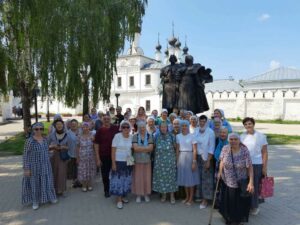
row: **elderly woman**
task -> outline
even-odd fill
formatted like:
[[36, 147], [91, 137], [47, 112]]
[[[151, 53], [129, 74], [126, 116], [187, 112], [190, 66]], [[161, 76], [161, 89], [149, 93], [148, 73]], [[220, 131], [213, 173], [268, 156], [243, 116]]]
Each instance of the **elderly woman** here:
[[254, 176], [254, 188], [255, 192], [252, 196], [251, 207], [251, 214], [256, 216], [259, 212], [259, 208], [258, 205], [259, 201], [258, 196], [259, 198], [259, 186], [261, 182], [262, 176], [266, 176], [267, 174], [268, 153], [267, 148], [268, 143], [265, 135], [259, 132], [254, 129], [255, 123], [255, 119], [247, 117], [243, 120], [243, 124], [246, 130], [241, 136], [241, 142], [246, 145], [250, 153], [253, 166]]
[[126, 121], [122, 121], [120, 126], [121, 128], [121, 132], [116, 134], [113, 139], [112, 144], [112, 151], [111, 155], [112, 161], [112, 169], [110, 179], [110, 194], [117, 196], [117, 208], [122, 209], [123, 207], [123, 202], [128, 204], [128, 200], [126, 198], [127, 194], [131, 192], [132, 178], [132, 168], [131, 163], [129, 163], [132, 153], [131, 154], [132, 144], [132, 136], [130, 133], [130, 123]]
[[171, 133], [176, 136], [178, 134], [181, 132], [180, 125], [180, 121], [182, 120], [178, 119], [175, 119], [173, 122], [173, 129]]
[[95, 126], [95, 123], [91, 118], [89, 114], [85, 114], [83, 117], [83, 122], [85, 122], [89, 124], [89, 127], [90, 131], [94, 130]]
[[[213, 117], [216, 118], [217, 118], [221, 119], [222, 123], [221, 126], [223, 126], [227, 128], [229, 133], [233, 132], [232, 131], [232, 128], [229, 122], [225, 119], [225, 115], [223, 110], [221, 109], [216, 109], [215, 108]], [[209, 124], [209, 127], [214, 130], [214, 122], [212, 119]]]
[[220, 133], [220, 129], [222, 126], [222, 120], [218, 117], [217, 117], [213, 119], [214, 127], [213, 125], [214, 129], [213, 129], [215, 134], [216, 140], [216, 144]]
[[35, 210], [39, 208], [39, 204], [48, 202], [55, 203], [57, 202], [55, 191], [53, 184], [52, 170], [49, 157], [49, 150], [47, 141], [42, 135], [44, 128], [43, 123], [35, 123], [32, 127], [33, 135], [25, 141], [23, 159], [23, 163], [24, 177], [22, 183], [22, 204], [32, 204], [32, 208]]
[[55, 114], [53, 118], [53, 123], [49, 126], [48, 130], [48, 134], [50, 134], [55, 133], [55, 129], [54, 125], [57, 120], [63, 120], [61, 115], [59, 114]]
[[137, 120], [135, 116], [131, 115], [129, 119], [130, 127], [130, 134], [132, 134], [132, 135], [136, 133], [137, 131]]
[[221, 197], [220, 208], [219, 210], [226, 222], [226, 224], [239, 224], [243, 222], [248, 222], [251, 201], [251, 197], [241, 197], [241, 189], [239, 188], [238, 181], [249, 179], [247, 187], [247, 191], [250, 193], [254, 193], [253, 178], [253, 169], [250, 154], [246, 146], [241, 144], [239, 135], [235, 133], [229, 134], [229, 145], [226, 145], [223, 149], [220, 156], [220, 165], [218, 177], [223, 179], [223, 184], [221, 190]]
[[53, 151], [53, 154], [51, 160], [54, 178], [54, 182], [55, 190], [57, 195], [63, 195], [66, 190], [67, 170], [67, 164], [70, 157], [68, 152], [69, 148], [72, 144], [68, 134], [65, 131], [64, 122], [61, 120], [57, 120], [54, 124], [55, 132], [53, 133], [48, 137], [49, 149]]
[[168, 127], [167, 123], [163, 122], [159, 125], [160, 133], [157, 137], [155, 143], [156, 143], [154, 163], [153, 178], [153, 190], [157, 192], [162, 194], [161, 202], [166, 202], [166, 194], [170, 192], [170, 200], [171, 204], [175, 204], [175, 198], [174, 194], [178, 189], [177, 185], [176, 162], [176, 154], [175, 150], [176, 142], [174, 135], [168, 132]]
[[183, 203], [189, 206], [193, 203], [194, 190], [194, 186], [199, 184], [199, 176], [197, 168], [197, 141], [195, 140], [193, 135], [189, 133], [189, 125], [188, 121], [182, 121], [181, 126], [181, 133], [176, 136], [176, 140], [177, 146], [176, 145], [177, 165], [177, 182], [179, 186], [185, 186], [185, 191], [186, 197]]
[[98, 151], [95, 151], [93, 141], [94, 143], [94, 137], [90, 131], [90, 128], [89, 123], [83, 121], [82, 126], [82, 133], [78, 138], [77, 152], [78, 174], [78, 180], [81, 182], [82, 186], [82, 191], [84, 192], [93, 190], [92, 186], [92, 182], [96, 174], [96, 170], [97, 166], [100, 166], [100, 160]]
[[190, 118], [194, 115], [192, 111], [187, 111], [186, 114], [186, 118], [184, 118], [188, 121], [190, 121]]
[[136, 118], [137, 122], [143, 121], [146, 122], [147, 118], [146, 111], [145, 113], [145, 108], [141, 106], [141, 107], [138, 108], [138, 112]]
[[155, 118], [151, 116], [150, 115], [147, 119], [147, 123], [146, 128], [147, 131], [150, 135], [154, 136], [154, 135], [157, 130], [157, 129], [155, 125]]
[[173, 128], [173, 122], [177, 117], [178, 116], [174, 113], [171, 113], [169, 116], [170, 125], [169, 123], [168, 127], [168, 131], [171, 132], [172, 132]]
[[141, 202], [141, 197], [143, 196], [146, 203], [150, 201], [149, 195], [151, 194], [151, 153], [153, 150], [153, 140], [152, 135], [148, 134], [146, 130], [146, 123], [141, 120], [138, 124], [138, 133], [134, 135], [132, 141], [134, 153], [134, 157], [135, 163], [133, 171], [133, 175], [132, 192], [133, 194], [137, 195], [136, 200], [137, 204]]
[[70, 159], [68, 162], [68, 176], [67, 174], [68, 179], [72, 179], [73, 181], [72, 187], [74, 188], [81, 187], [81, 185], [79, 181], [77, 179], [77, 169], [76, 154], [77, 140], [79, 133], [78, 125], [78, 121], [76, 119], [72, 119], [70, 122], [70, 128], [67, 132], [68, 135], [70, 139], [70, 144], [68, 153], [70, 157]]
[[196, 132], [199, 132], [198, 119], [198, 117], [194, 115], [195, 116], [191, 116], [189, 122], [190, 120], [189, 131], [190, 133], [194, 135], [198, 133]]

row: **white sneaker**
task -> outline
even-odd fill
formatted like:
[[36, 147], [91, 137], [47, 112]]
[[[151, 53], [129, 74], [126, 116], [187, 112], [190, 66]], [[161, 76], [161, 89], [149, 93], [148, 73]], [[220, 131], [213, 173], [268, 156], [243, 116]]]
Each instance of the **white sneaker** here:
[[123, 203], [121, 202], [117, 202], [117, 207], [118, 209], [122, 209], [123, 207]]
[[141, 203], [141, 196], [137, 196], [136, 199], [136, 203]]
[[56, 199], [49, 201], [52, 203], [50, 204], [55, 204], [59, 201]]
[[35, 203], [34, 202], [32, 206], [33, 210], [37, 210], [39, 208], [39, 204]]
[[147, 195], [144, 196], [145, 202], [150, 202], [150, 197]]
[[258, 214], [260, 210], [259, 208], [255, 208], [251, 210], [251, 214], [254, 215], [258, 215]]
[[203, 209], [207, 208], [207, 205], [201, 204], [200, 204], [199, 208], [202, 209]]

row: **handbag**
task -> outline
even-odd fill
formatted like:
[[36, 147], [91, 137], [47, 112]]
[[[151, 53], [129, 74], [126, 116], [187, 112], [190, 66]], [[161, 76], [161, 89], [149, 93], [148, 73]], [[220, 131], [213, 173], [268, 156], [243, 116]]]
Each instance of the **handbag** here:
[[61, 151], [59, 152], [60, 158], [62, 161], [66, 161], [70, 159], [70, 155], [69, 157], [68, 151]]
[[132, 155], [128, 155], [126, 159], [126, 165], [129, 166], [133, 166], [134, 164], [134, 159]]
[[266, 176], [261, 179], [260, 188], [259, 196], [262, 198], [264, 198], [273, 197], [274, 193], [274, 177], [270, 177]]
[[[68, 153], [68, 150], [63, 150], [62, 152], [62, 149], [59, 153], [60, 158], [62, 161], [66, 161], [70, 159], [70, 157]], [[67, 137], [67, 133], [65, 133], [64, 137], [61, 139], [59, 141], [55, 135], [57, 141], [59, 144], [59, 146], [61, 142]]]
[[249, 177], [238, 180], [236, 169], [234, 163], [234, 161], [232, 152], [231, 150], [231, 155], [233, 167], [235, 175], [237, 181], [238, 187], [240, 191], [240, 197], [245, 198], [250, 197], [251, 195], [251, 193], [247, 191], [248, 183], [249, 185]]

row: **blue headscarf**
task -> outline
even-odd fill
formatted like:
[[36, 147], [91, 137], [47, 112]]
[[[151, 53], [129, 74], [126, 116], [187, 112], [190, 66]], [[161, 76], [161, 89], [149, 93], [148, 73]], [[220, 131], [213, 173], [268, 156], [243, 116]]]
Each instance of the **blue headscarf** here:
[[146, 123], [144, 121], [140, 121], [137, 123], [138, 129], [138, 145], [141, 146], [148, 146], [148, 143], [147, 130], [146, 130], [144, 136], [144, 140], [142, 144], [141, 130], [140, 132], [141, 128], [141, 127], [145, 127], [146, 128]]
[[[229, 144], [228, 139], [227, 137], [225, 140], [224, 140], [219, 137], [218, 140], [218, 145], [216, 147], [214, 154], [214, 156], [217, 162], [219, 161], [219, 158], [221, 154], [221, 152], [224, 146]], [[221, 126], [220, 131], [226, 129], [228, 133], [228, 128], [224, 127], [222, 127]]]

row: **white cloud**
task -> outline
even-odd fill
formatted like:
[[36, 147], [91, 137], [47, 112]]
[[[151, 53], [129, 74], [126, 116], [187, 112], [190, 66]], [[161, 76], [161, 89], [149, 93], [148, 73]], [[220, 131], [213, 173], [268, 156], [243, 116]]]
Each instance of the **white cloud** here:
[[277, 60], [273, 60], [271, 61], [269, 66], [271, 70], [279, 68], [281, 66], [280, 62], [276, 61]]
[[271, 16], [267, 13], [263, 13], [265, 14], [260, 15], [258, 18], [259, 21], [263, 22], [269, 20]]

